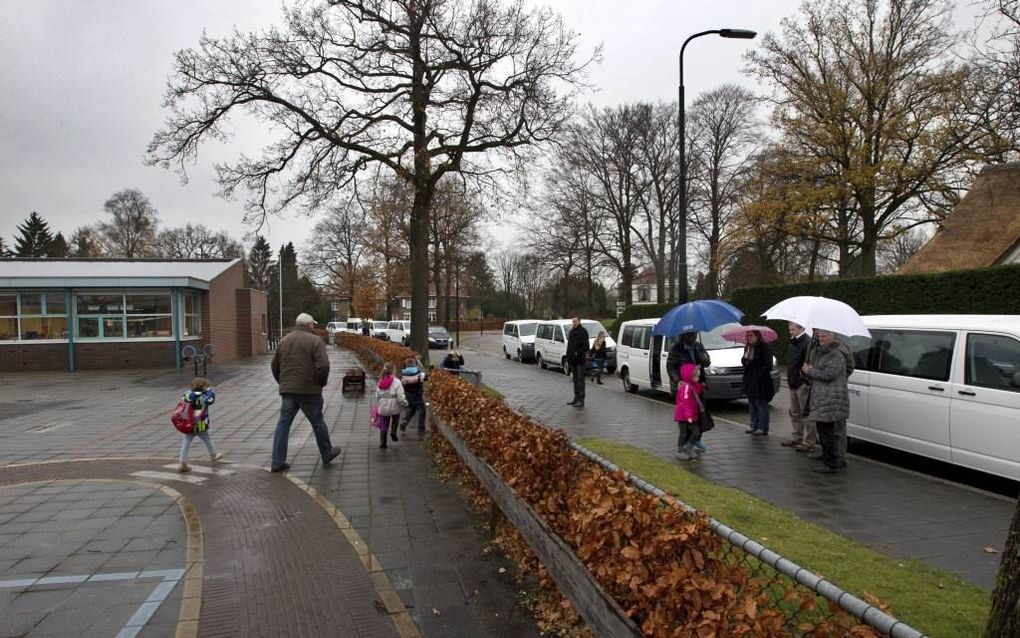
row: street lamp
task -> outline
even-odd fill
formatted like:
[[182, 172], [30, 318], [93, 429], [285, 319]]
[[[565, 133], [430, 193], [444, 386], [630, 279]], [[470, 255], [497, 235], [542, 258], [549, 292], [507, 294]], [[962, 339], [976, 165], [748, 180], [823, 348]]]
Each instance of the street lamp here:
[[716, 34], [723, 38], [738, 39], [752, 39], [756, 36], [756, 32], [742, 29], [718, 29], [703, 31], [690, 36], [683, 43], [679, 58], [679, 141], [680, 163], [679, 198], [679, 212], [680, 212], [677, 253], [678, 267], [678, 303], [684, 303], [688, 302], [687, 277], [686, 222], [687, 207], [686, 190], [686, 162], [685, 97], [683, 74], [683, 56], [687, 45], [694, 39], [702, 36]]

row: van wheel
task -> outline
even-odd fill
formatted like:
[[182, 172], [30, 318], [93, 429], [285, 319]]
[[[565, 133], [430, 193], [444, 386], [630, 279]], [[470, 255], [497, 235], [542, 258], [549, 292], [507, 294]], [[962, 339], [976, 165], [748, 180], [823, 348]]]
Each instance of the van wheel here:
[[621, 377], [623, 384], [624, 390], [629, 393], [636, 393], [639, 387], [635, 384], [630, 383], [629, 378], [629, 371], [625, 369], [621, 373]]
[[523, 360], [522, 355], [520, 349], [517, 349], [516, 353], [516, 357], [518, 361], [523, 363]]
[[564, 375], [570, 376], [571, 372], [570, 368], [567, 364], [566, 358], [565, 357], [561, 359], [561, 367]]
[[503, 346], [503, 351], [505, 355], [506, 359], [511, 359], [511, 356], [507, 351], [505, 346]]
[[543, 370], [547, 368], [547, 366], [541, 354], [539, 353], [537, 354], [536, 355], [536, 361], [539, 367]]

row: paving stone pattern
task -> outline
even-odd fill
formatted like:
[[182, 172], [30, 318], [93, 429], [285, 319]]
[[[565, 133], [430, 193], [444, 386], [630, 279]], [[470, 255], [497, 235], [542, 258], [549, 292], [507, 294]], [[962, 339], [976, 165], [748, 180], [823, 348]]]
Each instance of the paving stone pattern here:
[[[429, 453], [416, 433], [381, 451], [377, 433], [369, 429], [370, 396], [338, 392], [343, 369], [359, 365], [350, 353], [331, 349], [332, 380], [325, 394], [325, 415], [334, 444], [344, 446], [344, 453], [329, 467], [322, 466], [310, 427], [300, 414], [295, 421], [290, 440], [291, 474], [313, 486], [341, 510], [368, 545], [424, 636], [538, 636], [533, 618], [517, 605], [518, 588], [504, 559], [484, 552], [486, 540], [458, 489], [435, 478]], [[200, 635], [394, 635], [393, 624], [377, 627], [376, 619], [387, 619], [381, 601], [350, 585], [371, 578], [359, 562], [346, 564], [350, 548], [317, 504], [281, 476], [246, 470], [231, 478], [189, 473], [208, 479], [199, 486], [175, 481], [169, 484], [195, 503], [205, 529], [207, 560]], [[136, 470], [170, 473], [164, 466], [178, 452], [179, 436], [169, 424], [169, 414], [191, 377], [186, 371], [131, 373], [98, 372], [0, 375], [9, 397], [31, 397], [0, 402], [0, 463], [35, 463], [57, 459], [154, 457], [152, 461], [103, 461], [92, 473], [129, 477]], [[267, 466], [280, 401], [268, 367], [267, 356], [212, 367], [208, 373], [218, 393], [210, 429], [217, 448], [233, 462]], [[54, 478], [78, 463], [31, 467], [38, 477]], [[204, 447], [196, 440], [191, 451], [192, 464], [206, 463]], [[342, 631], [337, 617], [346, 613], [359, 633]], [[250, 613], [279, 619], [259, 624], [242, 618]], [[267, 535], [282, 527], [289, 531], [271, 541]], [[11, 471], [0, 467], [0, 483]], [[210, 524], [227, 532], [212, 534]]]
[[[998, 555], [985, 552], [986, 547], [1002, 550], [1016, 501], [851, 455], [846, 472], [823, 476], [810, 471], [816, 463], [779, 444], [791, 435], [785, 387], [771, 407], [771, 435], [757, 438], [743, 433], [748, 421], [743, 400], [717, 410], [717, 428], [704, 437], [709, 450], [699, 461], [683, 462], [683, 467], [709, 480], [743, 490], [824, 527], [894, 557], [912, 557], [954, 573], [968, 581], [991, 590], [998, 568]], [[474, 336], [462, 342], [473, 349], [465, 367], [483, 371], [484, 383], [500, 391], [512, 406], [551, 426], [563, 428], [572, 438], [595, 437], [627, 443], [672, 461], [677, 436], [671, 405], [656, 399], [625, 393], [619, 380], [609, 374], [603, 387], [588, 383], [586, 405], [582, 411], [565, 405], [572, 397], [572, 381], [561, 373], [506, 359], [498, 354], [500, 336]]]
[[[177, 506], [168, 496], [152, 488], [120, 483], [83, 482], [0, 487], [0, 636], [59, 636], [106, 637], [118, 635], [163, 579], [138, 573], [180, 569], [185, 565], [186, 531]], [[180, 604], [180, 588], [173, 588], [148, 621], [140, 636], [174, 636]], [[29, 581], [42, 579], [34, 585], [16, 585], [10, 581]]]

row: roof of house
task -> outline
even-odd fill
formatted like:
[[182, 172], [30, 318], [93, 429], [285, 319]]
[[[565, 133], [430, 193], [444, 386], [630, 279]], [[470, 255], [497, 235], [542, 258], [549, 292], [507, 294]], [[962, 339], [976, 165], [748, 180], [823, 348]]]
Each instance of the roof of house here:
[[633, 278], [632, 285], [645, 285], [657, 283], [657, 275], [654, 267], [648, 267], [637, 273]]
[[916, 274], [985, 267], [1004, 263], [1013, 252], [1020, 238], [1020, 162], [985, 166], [966, 195], [945, 219], [940, 231], [899, 269], [899, 274]]
[[96, 287], [108, 288], [131, 287], [179, 287], [208, 289], [209, 282], [239, 262], [239, 258], [234, 259], [194, 260], [117, 259], [0, 259], [0, 288], [57, 287], [67, 288]]

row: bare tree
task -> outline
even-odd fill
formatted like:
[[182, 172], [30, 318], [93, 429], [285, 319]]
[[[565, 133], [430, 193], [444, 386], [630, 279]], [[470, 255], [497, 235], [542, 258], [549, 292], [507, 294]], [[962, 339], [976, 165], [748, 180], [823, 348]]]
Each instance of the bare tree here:
[[518, 285], [521, 274], [519, 271], [520, 263], [517, 253], [509, 249], [502, 249], [492, 254], [492, 259], [496, 272], [497, 283], [504, 294], [508, 319], [512, 317], [512, 300]]
[[106, 252], [115, 257], [135, 258], [153, 255], [158, 223], [158, 212], [147, 197], [138, 189], [127, 189], [115, 193], [104, 205], [104, 209], [111, 217], [108, 221], [97, 224], [97, 229], [102, 237]]
[[731, 240], [733, 224], [748, 163], [758, 139], [758, 126], [754, 116], [755, 98], [749, 91], [735, 85], [724, 85], [697, 97], [692, 106], [689, 121], [691, 129], [688, 135], [694, 140], [699, 170], [689, 173], [694, 191], [688, 205], [688, 221], [692, 229], [699, 234], [705, 245], [706, 293], [713, 298], [719, 295], [722, 269], [739, 245]]
[[635, 223], [637, 236], [656, 273], [657, 298], [660, 303], [672, 297], [672, 288], [667, 296], [667, 285], [674, 271], [670, 266], [675, 248], [675, 239], [670, 239], [679, 217], [678, 205], [679, 173], [677, 103], [667, 104], [643, 105], [648, 113], [639, 132], [638, 156], [641, 166], [646, 173], [648, 186], [640, 202], [643, 215], [640, 224]]
[[891, 274], [897, 272], [901, 266], [924, 246], [930, 238], [930, 234], [922, 228], [914, 228], [904, 232], [893, 232], [891, 238], [879, 245], [879, 265], [881, 274]]
[[353, 301], [356, 296], [359, 282], [359, 271], [364, 264], [369, 247], [369, 238], [366, 232], [366, 212], [354, 198], [350, 198], [334, 206], [316, 223], [308, 247], [303, 251], [305, 272], [319, 285], [346, 296]]
[[[204, 36], [197, 48], [177, 52], [166, 96], [169, 120], [148, 145], [148, 162], [182, 170], [206, 140], [222, 138], [229, 117], [243, 111], [273, 124], [278, 137], [257, 159], [243, 158], [218, 168], [223, 195], [229, 196], [242, 186], [254, 193], [247, 203], [249, 219], [259, 221], [300, 201], [313, 211], [370, 165], [381, 164], [415, 189], [410, 218], [411, 269], [422, 273], [427, 269], [430, 210], [438, 182], [450, 172], [484, 178], [501, 166], [523, 166], [528, 146], [546, 141], [559, 132], [571, 112], [572, 98], [582, 86], [585, 62], [574, 62], [577, 38], [550, 9], [536, 9], [524, 0], [428, 0], [320, 0], [296, 5], [285, 12], [284, 25], [261, 34], [234, 34], [222, 40]], [[427, 357], [427, 281], [412, 278], [412, 346]], [[493, 164], [485, 161], [490, 153], [500, 153], [508, 162]]]
[[[813, 161], [805, 181], [820, 180], [819, 185], [832, 191], [835, 212], [849, 217], [842, 229], [853, 230], [860, 252], [859, 274], [875, 275], [878, 243], [894, 228], [905, 230], [941, 217], [957, 202], [960, 190], [966, 186], [968, 164], [979, 158], [978, 131], [956, 107], [965, 86], [966, 71], [946, 56], [957, 45], [950, 24], [952, 6], [948, 2], [925, 0], [823, 0], [802, 5], [800, 18], [784, 20], [782, 36], [766, 35], [759, 50], [748, 54], [752, 72], [775, 89], [772, 99], [775, 105], [774, 123], [794, 152]], [[841, 275], [851, 274], [850, 256], [840, 267]]]
[[182, 227], [167, 229], [159, 232], [154, 243], [153, 252], [155, 256], [174, 259], [195, 259], [234, 258], [243, 256], [243, 249], [241, 244], [222, 231], [214, 231], [201, 224], [195, 225], [189, 223]]
[[380, 275], [380, 293], [386, 300], [386, 318], [392, 319], [392, 301], [398, 293], [406, 292], [410, 283], [408, 267], [409, 261], [409, 217], [414, 193], [407, 183], [392, 177], [380, 177], [373, 182], [366, 206], [369, 225], [366, 232], [369, 243], [370, 257]]

